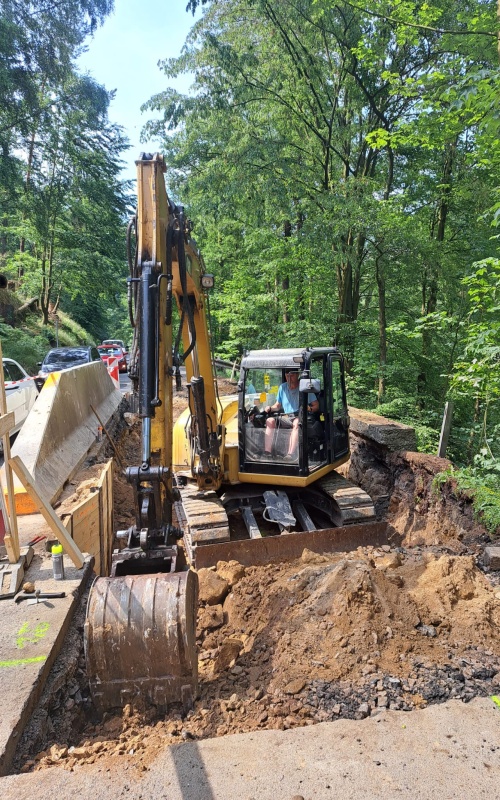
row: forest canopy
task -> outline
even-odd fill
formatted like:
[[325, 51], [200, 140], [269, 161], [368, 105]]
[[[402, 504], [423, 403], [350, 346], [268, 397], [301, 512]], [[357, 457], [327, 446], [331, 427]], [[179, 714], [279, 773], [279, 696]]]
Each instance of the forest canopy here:
[[107, 316], [116, 306], [116, 276], [125, 272], [124, 233], [128, 201], [126, 188], [120, 179], [123, 152], [129, 147], [123, 131], [108, 120], [108, 110], [112, 94], [87, 75], [79, 74], [75, 66], [77, 58], [89, 37], [113, 9], [113, 0], [61, 0], [53, 3], [46, 0], [0, 0], [0, 217], [0, 269], [25, 297], [38, 300], [42, 320], [50, 343], [49, 318], [57, 312], [62, 303], [95, 339], [107, 334]]
[[[249, 347], [338, 344], [347, 356], [350, 402], [416, 424], [421, 447], [435, 452], [445, 401], [455, 399], [452, 456], [465, 463], [495, 454], [499, 423], [497, 383], [499, 368], [498, 314], [499, 126], [499, 24], [496, 1], [415, 3], [411, 0], [336, 2], [321, 0], [218, 0], [203, 3], [204, 14], [195, 22], [180, 57], [163, 61], [167, 87], [144, 106], [162, 117], [147, 124], [146, 133], [157, 137], [166, 156], [170, 188], [188, 207], [195, 224], [195, 234], [219, 287], [211, 301], [214, 340], [219, 354], [234, 359]], [[167, 84], [181, 74], [193, 75], [192, 91], [184, 96]], [[189, 11], [202, 4], [192, 0]]]

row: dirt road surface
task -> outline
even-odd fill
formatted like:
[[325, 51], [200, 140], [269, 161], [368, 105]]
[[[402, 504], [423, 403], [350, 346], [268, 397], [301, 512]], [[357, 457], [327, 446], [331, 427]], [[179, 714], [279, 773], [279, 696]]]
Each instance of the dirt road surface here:
[[477, 800], [497, 798], [500, 784], [500, 709], [488, 698], [465, 704], [457, 700], [411, 712], [387, 712], [361, 721], [341, 720], [293, 730], [241, 734], [164, 747], [145, 764], [133, 752], [75, 767], [71, 772], [54, 766], [43, 771], [0, 779], [0, 789], [3, 800], [49, 800], [79, 797], [97, 800], [114, 800], [125, 797], [131, 800], [260, 800], [397, 800], [404, 797], [416, 800]]

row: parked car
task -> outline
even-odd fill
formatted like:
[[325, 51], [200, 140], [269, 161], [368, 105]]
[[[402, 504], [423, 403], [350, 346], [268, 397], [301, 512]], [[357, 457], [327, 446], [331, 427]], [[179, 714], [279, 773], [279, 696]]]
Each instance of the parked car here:
[[[38, 395], [38, 391], [34, 377], [30, 377], [19, 363], [9, 358], [3, 358], [3, 364], [6, 398], [7, 412], [14, 412], [15, 417], [14, 420], [15, 424], [11, 431], [11, 435], [17, 433], [22, 426], [35, 402]], [[0, 442], [0, 450], [3, 448]]]
[[61, 371], [95, 361], [100, 361], [100, 354], [95, 346], [80, 346], [76, 347], [69, 347], [55, 348], [49, 351], [42, 362], [39, 365], [40, 369], [36, 378], [36, 382], [39, 389], [41, 389], [48, 375], [53, 372]]
[[103, 344], [96, 347], [102, 360], [107, 364], [109, 360], [114, 358], [118, 359], [119, 372], [126, 372], [128, 366], [125, 353], [121, 347], [115, 345]]
[[126, 359], [127, 367], [129, 363], [129, 354], [128, 349], [125, 344], [123, 340], [117, 339], [107, 339], [102, 341], [102, 345], [112, 345], [120, 347], [123, 351]]

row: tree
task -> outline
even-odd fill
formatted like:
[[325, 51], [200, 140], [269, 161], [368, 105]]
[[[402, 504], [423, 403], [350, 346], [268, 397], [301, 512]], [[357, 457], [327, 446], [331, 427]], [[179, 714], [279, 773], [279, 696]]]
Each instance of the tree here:
[[[424, 325], [414, 333], [415, 319], [453, 308], [453, 297], [444, 291], [459, 280], [487, 242], [487, 225], [479, 224], [471, 237], [470, 226], [491, 201], [492, 177], [478, 164], [474, 176], [485, 189], [474, 193], [469, 175], [479, 129], [478, 118], [458, 107], [451, 93], [463, 76], [492, 62], [495, 43], [494, 3], [474, 3], [465, 13], [459, 5], [406, 3], [397, 5], [397, 20], [387, 18], [394, 8], [386, 3], [340, 4], [259, 0], [252, 2], [215, 2], [195, 26], [182, 58], [164, 64], [169, 77], [186, 70], [195, 71], [197, 95], [185, 99], [169, 89], [149, 102], [151, 107], [163, 109], [172, 185], [190, 204], [194, 218], [212, 217], [206, 228], [217, 232], [217, 248], [224, 248], [222, 231], [237, 219], [241, 232], [240, 250], [230, 261], [250, 273], [245, 284], [264, 291], [275, 338], [281, 341], [308, 342], [310, 335], [342, 343], [354, 368], [357, 332], [369, 330], [380, 309], [385, 309], [378, 337], [380, 373], [386, 373], [378, 398], [384, 393], [391, 348], [386, 332], [400, 312], [407, 313], [413, 360], [411, 367], [412, 393], [423, 409], [427, 396], [443, 396], [442, 361]], [[239, 317], [241, 326], [247, 329], [255, 309], [250, 302]], [[237, 299], [232, 293], [218, 300], [229, 312]], [[465, 29], [480, 30], [476, 39], [463, 37]], [[402, 269], [409, 279], [401, 291], [399, 276]], [[406, 232], [406, 241], [395, 232], [399, 227]], [[233, 285], [224, 279], [224, 293]]]
[[74, 297], [87, 292], [90, 284], [96, 292], [108, 291], [113, 285], [115, 273], [123, 270], [124, 250], [116, 245], [124, 241], [123, 226], [127, 200], [118, 178], [121, 154], [127, 145], [119, 128], [107, 123], [108, 93], [90, 78], [73, 75], [64, 84], [58, 97], [53, 98], [52, 113], [43, 116], [32, 148], [29, 181], [26, 182], [17, 231], [23, 246], [22, 251], [12, 257], [11, 263], [22, 267], [24, 289], [39, 294], [44, 323], [48, 322], [49, 312], [56, 310], [60, 293], [63, 288]]

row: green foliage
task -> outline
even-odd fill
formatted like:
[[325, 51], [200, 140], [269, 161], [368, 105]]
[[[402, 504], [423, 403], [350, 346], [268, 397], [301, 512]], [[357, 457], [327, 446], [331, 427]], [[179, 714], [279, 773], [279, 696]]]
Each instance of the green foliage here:
[[493, 537], [498, 537], [500, 533], [500, 460], [490, 456], [487, 450], [483, 449], [475, 458], [473, 466], [462, 469], [450, 469], [435, 476], [433, 483], [433, 489], [436, 493], [450, 478], [454, 481], [458, 490], [467, 494], [471, 497], [474, 510], [476, 517]]
[[467, 287], [470, 306], [464, 338], [463, 357], [454, 364], [452, 387], [457, 394], [472, 394], [487, 403], [500, 401], [500, 259], [489, 258], [475, 265], [475, 272], [462, 280], [462, 284]]
[[0, 337], [2, 344], [2, 348], [3, 356], [11, 358], [19, 362], [30, 375], [35, 375], [38, 371], [37, 362], [42, 361], [47, 352], [51, 346], [47, 336], [42, 332], [34, 336], [32, 331], [28, 328], [13, 328], [5, 324], [0, 322]]

